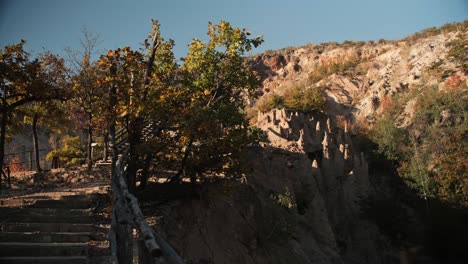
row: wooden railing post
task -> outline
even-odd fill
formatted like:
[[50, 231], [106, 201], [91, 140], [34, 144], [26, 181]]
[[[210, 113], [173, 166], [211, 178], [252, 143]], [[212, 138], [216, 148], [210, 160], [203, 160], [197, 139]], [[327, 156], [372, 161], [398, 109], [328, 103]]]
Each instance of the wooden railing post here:
[[11, 182], [10, 178], [11, 174], [10, 168], [8, 165], [6, 168], [5, 166], [7, 178], [9, 188], [11, 189]]
[[137, 240], [138, 263], [141, 264], [155, 264], [155, 260], [153, 256], [149, 253], [144, 242], [144, 240], [140, 239]]
[[131, 229], [128, 224], [118, 224], [117, 229], [116, 235], [117, 245], [117, 257], [119, 261], [119, 264], [132, 264], [133, 262], [133, 247]]
[[112, 257], [116, 259], [118, 264], [133, 264], [133, 238], [131, 225], [128, 221], [128, 216], [125, 212], [122, 200], [116, 197], [115, 201], [112, 215], [112, 219], [111, 228], [112, 232], [110, 233], [112, 241]]
[[8, 186], [8, 188], [12, 189], [11, 188], [11, 173], [10, 168], [11, 167], [7, 166], [3, 168], [2, 168], [0, 172], [0, 191], [2, 187], [2, 177], [6, 179]]
[[114, 213], [113, 211], [112, 216], [111, 227], [109, 231], [109, 235], [108, 239], [109, 239], [111, 255], [111, 264], [118, 264], [117, 253], [117, 241], [116, 234], [117, 224], [114, 217]]
[[27, 152], [29, 153], [29, 158], [28, 156], [29, 160], [29, 170], [32, 171], [33, 169], [33, 152], [31, 151]]
[[[112, 188], [114, 204], [113, 208], [111, 229], [109, 235], [111, 247], [112, 264], [129, 264], [133, 263], [133, 227], [137, 231], [139, 238], [136, 242], [136, 249], [137, 258], [140, 264], [155, 264], [156, 258], [163, 257], [168, 264], [184, 264], [183, 260], [180, 257], [168, 243], [158, 236], [145, 220], [145, 218], [138, 204], [138, 200], [129, 190], [126, 180], [126, 174], [128, 171], [128, 166], [125, 162], [128, 158], [129, 150], [127, 149], [118, 159], [112, 169]], [[113, 147], [117, 146], [115, 136], [112, 139]], [[114, 158], [117, 158], [117, 151], [113, 152]]]

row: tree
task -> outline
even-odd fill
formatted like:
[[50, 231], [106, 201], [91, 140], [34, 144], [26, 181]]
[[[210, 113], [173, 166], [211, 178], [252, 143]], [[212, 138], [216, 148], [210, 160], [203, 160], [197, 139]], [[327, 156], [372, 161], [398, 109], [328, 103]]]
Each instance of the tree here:
[[91, 170], [93, 162], [92, 157], [92, 145], [95, 132], [105, 128], [105, 122], [99, 118], [101, 113], [102, 103], [105, 102], [106, 92], [104, 88], [100, 85], [98, 81], [100, 77], [98, 73], [98, 66], [91, 61], [93, 55], [94, 55], [98, 39], [96, 35], [90, 33], [85, 30], [83, 33], [82, 48], [82, 52], [76, 52], [68, 51], [70, 64], [73, 65], [75, 73], [71, 79], [73, 95], [70, 100], [71, 112], [75, 119], [77, 128], [87, 131], [87, 150], [86, 155], [87, 165], [87, 169]]
[[[107, 108], [108, 120], [111, 120], [110, 130], [114, 130], [115, 122], [127, 128], [129, 143], [129, 159], [127, 172], [130, 190], [134, 188], [137, 166], [141, 165], [145, 168], [154, 154], [153, 148], [146, 146], [150, 143], [147, 135], [145, 143], [141, 141], [146, 119], [163, 126], [168, 116], [162, 101], [158, 99], [162, 94], [171, 89], [176, 80], [175, 74], [179, 68], [172, 52], [174, 44], [172, 40], [165, 41], [160, 34], [158, 22], [153, 20], [152, 31], [144, 42], [145, 47], [148, 52], [147, 57], [138, 51], [134, 51], [127, 47], [108, 52], [107, 56], [101, 56], [98, 64], [102, 72], [106, 74], [105, 78], [100, 80], [110, 93]], [[145, 164], [138, 164], [143, 160]]]
[[208, 32], [210, 39], [207, 44], [195, 38], [190, 45], [189, 52], [180, 71], [181, 81], [180, 85], [171, 90], [167, 91], [168, 95], [164, 97], [167, 102], [163, 105], [175, 105], [173, 112], [173, 121], [178, 127], [177, 131], [178, 139], [174, 147], [179, 150], [177, 159], [180, 163], [179, 171], [173, 178], [174, 182], [183, 177], [189, 177], [193, 181], [207, 171], [214, 173], [226, 172], [234, 168], [238, 159], [243, 146], [250, 143], [248, 121], [244, 113], [246, 96], [253, 96], [260, 83], [254, 72], [244, 62], [244, 53], [261, 44], [263, 40], [259, 37], [249, 38], [250, 32], [244, 29], [234, 28], [227, 21], [221, 21], [219, 25], [209, 23]]
[[40, 55], [36, 59], [31, 59], [30, 54], [24, 50], [25, 41], [21, 41], [20, 43], [13, 45], [6, 46], [3, 50], [0, 50], [0, 88], [1, 98], [0, 111], [2, 114], [1, 118], [0, 139], [0, 169], [4, 164], [4, 152], [5, 140], [8, 129], [7, 125], [8, 121], [19, 107], [24, 106], [33, 102], [42, 102], [57, 99], [64, 98], [66, 94], [66, 69], [64, 65], [64, 60], [54, 55], [47, 53]]
[[75, 118], [77, 128], [86, 130], [88, 135], [87, 140], [87, 166], [88, 170], [91, 170], [93, 161], [92, 160], [92, 147], [94, 132], [102, 127], [102, 122], [98, 119], [99, 113], [99, 105], [105, 96], [105, 92], [97, 83], [98, 78], [95, 67], [89, 63], [89, 56], [86, 56], [82, 64], [82, 68], [78, 74], [72, 77], [72, 88], [73, 96], [70, 101], [72, 114]]
[[[261, 38], [249, 38], [250, 32], [233, 27], [223, 20], [219, 25], [209, 24], [210, 41], [206, 43], [196, 39], [191, 43], [190, 50], [181, 67], [178, 66], [172, 52], [174, 44], [172, 40], [166, 41], [161, 37], [158, 23], [154, 20], [150, 40], [144, 42], [149, 55], [145, 56], [139, 52], [126, 48], [109, 51], [107, 56], [101, 56], [99, 64], [103, 72], [108, 72], [101, 85], [106, 85], [111, 95], [115, 93], [115, 102], [109, 104], [110, 117], [127, 128], [129, 141], [128, 179], [130, 188], [134, 188], [136, 169], [138, 165], [145, 171], [152, 159], [157, 158], [158, 162], [167, 168], [175, 164], [178, 172], [172, 179], [176, 182], [185, 176], [194, 178], [209, 170], [213, 172], [227, 171], [232, 168], [242, 147], [250, 142], [256, 133], [250, 133], [244, 112], [244, 99], [256, 90], [260, 82], [254, 73], [244, 62], [243, 54], [262, 43]], [[147, 129], [148, 121], [158, 128], [150, 135], [143, 135], [143, 130]]]
[[[60, 132], [69, 125], [69, 120], [67, 120], [66, 115], [60, 101], [56, 100], [52, 100], [48, 101], [40, 102], [35, 102], [25, 106], [21, 107], [21, 111], [23, 112], [24, 116], [24, 123], [30, 125], [31, 127], [33, 138], [32, 137], [33, 144], [34, 154], [36, 165], [36, 171], [41, 173], [42, 169], [40, 163], [39, 146], [37, 132], [37, 126], [39, 125], [43, 127], [48, 129], [49, 131]], [[60, 126], [56, 125], [60, 124]]]

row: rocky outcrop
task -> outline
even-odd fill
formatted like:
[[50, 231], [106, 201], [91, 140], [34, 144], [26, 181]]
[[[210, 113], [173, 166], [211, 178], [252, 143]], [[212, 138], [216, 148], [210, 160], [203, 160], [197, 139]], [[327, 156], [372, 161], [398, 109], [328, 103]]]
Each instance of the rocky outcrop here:
[[284, 56], [280, 55], [264, 55], [262, 56], [256, 57], [255, 60], [250, 61], [251, 66], [253, 66], [263, 79], [267, 78], [269, 75], [273, 75], [279, 70], [287, 65], [287, 62]]
[[[265, 150], [267, 158], [258, 159], [259, 164], [255, 164], [254, 180], [264, 188], [278, 192], [286, 185], [292, 191], [297, 207], [297, 237], [300, 245], [307, 245], [309, 240], [313, 240], [322, 256], [328, 256], [323, 259], [324, 263], [379, 263], [378, 251], [372, 241], [376, 241], [378, 237], [377, 228], [362, 218], [360, 212], [360, 201], [366, 198], [371, 191], [369, 183], [368, 166], [363, 154], [354, 147], [351, 136], [346, 129], [338, 128], [330, 117], [320, 113], [306, 115], [298, 112], [291, 112], [281, 109], [258, 115], [258, 126], [266, 132], [270, 141], [270, 146]], [[279, 161], [280, 157], [271, 158], [269, 152], [275, 153], [277, 151], [282, 154], [284, 161]], [[372, 261], [366, 262], [360, 257], [364, 255], [371, 256]], [[267, 182], [282, 182], [278, 185], [268, 186]]]
[[382, 259], [382, 252], [386, 250], [394, 257], [396, 251], [383, 243], [377, 227], [361, 216], [360, 201], [366, 198], [371, 191], [366, 159], [353, 145], [352, 139], [346, 130], [336, 127], [333, 119], [321, 113], [317, 113], [306, 115], [281, 109], [258, 115], [258, 126], [267, 133], [270, 143], [255, 147], [249, 150], [246, 157], [250, 170], [244, 176], [242, 183], [220, 180], [207, 184], [198, 199], [183, 202], [178, 201], [168, 207], [158, 228], [186, 259], [194, 263], [384, 263], [389, 257]]

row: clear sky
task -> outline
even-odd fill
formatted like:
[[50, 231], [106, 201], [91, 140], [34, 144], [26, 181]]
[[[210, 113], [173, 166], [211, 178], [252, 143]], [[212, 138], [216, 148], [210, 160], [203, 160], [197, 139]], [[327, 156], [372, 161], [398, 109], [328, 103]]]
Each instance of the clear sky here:
[[358, 40], [398, 39], [425, 28], [442, 25], [449, 22], [459, 22], [468, 19], [468, 0], [35, 0], [34, 0], [0, 0], [0, 47], [19, 42], [20, 38], [27, 40], [27, 49], [34, 52], [41, 52], [43, 48], [62, 55], [66, 46], [75, 49], [79, 48], [82, 29], [99, 34], [102, 41], [99, 47], [104, 50], [127, 46], [138, 48], [151, 28], [150, 18], [154, 18], [160, 21], [164, 38], [172, 38], [176, 43], [175, 53], [178, 58], [185, 56], [190, 40], [195, 37], [205, 39], [208, 21], [218, 22], [224, 19], [239, 27], [250, 29], [254, 35], [264, 35], [265, 42], [255, 53], [268, 49], [276, 49], [307, 44], [333, 41]]

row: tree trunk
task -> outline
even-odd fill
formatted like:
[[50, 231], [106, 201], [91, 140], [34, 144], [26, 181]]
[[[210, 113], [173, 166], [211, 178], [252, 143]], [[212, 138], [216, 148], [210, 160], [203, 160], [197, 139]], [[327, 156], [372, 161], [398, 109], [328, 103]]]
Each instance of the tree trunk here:
[[172, 183], [176, 183], [180, 181], [182, 176], [183, 179], [183, 175], [186, 171], [186, 163], [189, 156], [191, 152], [191, 148], [193, 143], [193, 136], [190, 136], [190, 138], [185, 150], [183, 158], [181, 162], [180, 168], [178, 172], [175, 176], [171, 177], [170, 182]]
[[88, 129], [88, 143], [87, 154], [88, 158], [87, 163], [87, 170], [90, 171], [92, 170], [93, 161], [92, 152], [92, 146], [93, 134], [91, 126], [89, 126]]
[[129, 151], [129, 156], [127, 172], [127, 182], [130, 193], [135, 193], [136, 185], [137, 163], [139, 158], [139, 154], [137, 148], [140, 142], [141, 128], [142, 121], [141, 118], [137, 118], [132, 122], [130, 122], [128, 129]]
[[[2, 114], [0, 128], [0, 170], [3, 171], [4, 161], [5, 148], [6, 128], [7, 118], [8, 110], [7, 110], [5, 105], [4, 104], [4, 109], [2, 110]], [[0, 176], [1, 178], [1, 174]]]
[[153, 158], [153, 153], [148, 153], [144, 160], [143, 164], [142, 173], [141, 171], [140, 187], [141, 189], [145, 189], [147, 184], [149, 169], [151, 162]]
[[[111, 176], [112, 180], [114, 180], [115, 172], [115, 168], [118, 156], [116, 144], [116, 116], [115, 111], [114, 109], [117, 103], [116, 91], [116, 87], [113, 83], [109, 89], [109, 106], [108, 110], [110, 115], [110, 122], [109, 127], [110, 141], [112, 145], [111, 169]], [[111, 76], [115, 76], [116, 74], [117, 69], [115, 64], [114, 63], [110, 69], [110, 72]]]
[[109, 130], [105, 130], [107, 131], [104, 134], [104, 143], [103, 156], [103, 160], [105, 163], [108, 159], [109, 140]]
[[115, 119], [111, 120], [111, 124], [109, 130], [110, 137], [110, 141], [112, 145], [111, 162], [111, 179], [114, 179], [116, 163], [118, 158], [118, 156], [116, 144], [116, 136]]
[[3, 169], [4, 162], [5, 146], [6, 131], [6, 127], [8, 111], [5, 107], [2, 112], [1, 124], [0, 141], [0, 169]]
[[[144, 121], [142, 117], [136, 117], [130, 122], [130, 126], [128, 126], [129, 152], [129, 157], [127, 173], [128, 188], [131, 193], [135, 193], [136, 185], [137, 162], [140, 156], [136, 149], [139, 144], [142, 135], [143, 123]], [[145, 71], [143, 78], [143, 84], [145, 85], [149, 84], [151, 74], [153, 69], [153, 65], [158, 47], [160, 43], [158, 39], [159, 34], [155, 34], [153, 37], [152, 49], [149, 57], [147, 63]], [[147, 98], [148, 90], [144, 89], [140, 96], [140, 103], [145, 102]], [[132, 75], [131, 86], [138, 95], [139, 86], [135, 85], [133, 76]]]
[[33, 117], [32, 124], [33, 140], [34, 156], [35, 154], [36, 170], [39, 174], [42, 170], [40, 166], [39, 151], [38, 139], [37, 134], [37, 126], [38, 116], [36, 112]]

